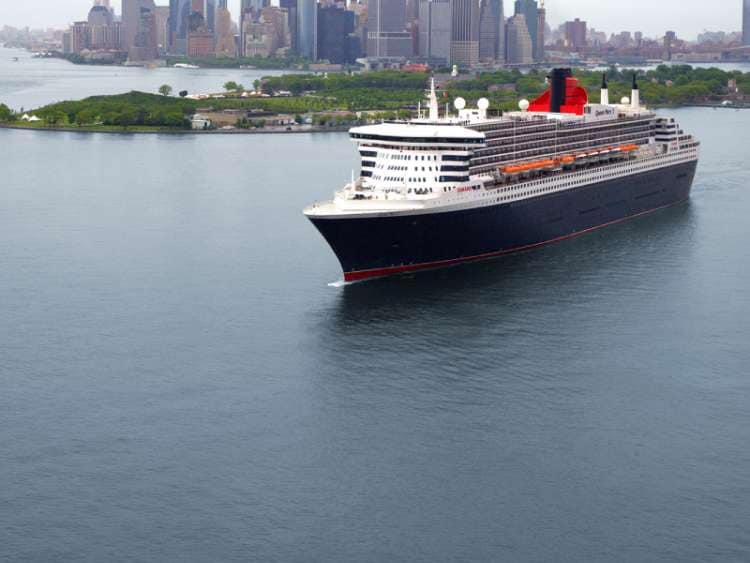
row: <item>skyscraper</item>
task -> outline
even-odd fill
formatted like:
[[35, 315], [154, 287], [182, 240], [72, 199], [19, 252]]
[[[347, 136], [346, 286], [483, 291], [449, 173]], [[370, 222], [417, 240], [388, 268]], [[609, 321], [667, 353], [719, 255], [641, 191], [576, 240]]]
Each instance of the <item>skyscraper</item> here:
[[[517, 15], [523, 15], [524, 17], [528, 32], [532, 42], [532, 55], [534, 60], [539, 60], [539, 30], [538, 26], [539, 22], [539, 8], [536, 0], [516, 0], [514, 14]], [[543, 36], [544, 29], [540, 30]]]
[[479, 19], [480, 11], [479, 0], [452, 0], [451, 57], [450, 63], [464, 67], [471, 67], [477, 64], [479, 60]]
[[419, 11], [419, 55], [431, 64], [446, 65], [450, 59], [451, 29], [451, 0], [420, 0]]
[[587, 23], [577, 18], [573, 21], [569, 21], [565, 23], [565, 41], [567, 46], [578, 51], [584, 50], [586, 46], [587, 28]]
[[129, 50], [129, 59], [132, 61], [149, 61], [158, 58], [157, 38], [156, 11], [156, 7], [153, 0], [138, 0], [139, 6], [136, 33], [132, 45]]
[[366, 48], [368, 57], [412, 56], [413, 48], [411, 35], [407, 30], [407, 5], [406, 0], [369, 0], [367, 6], [367, 43]]
[[485, 61], [496, 61], [502, 63], [505, 59], [505, 21], [503, 4], [503, 0], [481, 0], [480, 21], [480, 60]]
[[355, 14], [341, 6], [328, 6], [318, 5], [318, 21], [317, 54], [319, 59], [328, 61], [335, 64], [342, 64], [353, 63], [357, 55], [355, 47], [358, 42], [354, 36], [355, 22]]
[[170, 0], [169, 32], [168, 51], [174, 54], [187, 54], [187, 42], [189, 30], [189, 19], [192, 7], [191, 0]]
[[232, 29], [232, 25], [231, 14], [228, 8], [227, 0], [219, 0], [218, 6], [216, 12], [216, 43], [215, 52], [217, 56], [232, 58], [236, 56], [236, 47], [234, 35]]
[[523, 14], [517, 14], [509, 19], [506, 31], [506, 59], [509, 64], [521, 65], [533, 63], [533, 43]]
[[316, 0], [297, 0], [297, 28], [296, 32], [297, 42], [296, 50], [300, 56], [309, 60], [313, 61], [317, 60], [317, 4]]
[[750, 45], [750, 0], [743, 0], [743, 45]]

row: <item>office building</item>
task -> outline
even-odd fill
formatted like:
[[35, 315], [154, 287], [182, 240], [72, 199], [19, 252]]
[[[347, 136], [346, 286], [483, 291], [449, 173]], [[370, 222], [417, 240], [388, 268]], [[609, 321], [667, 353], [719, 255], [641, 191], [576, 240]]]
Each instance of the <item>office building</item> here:
[[505, 22], [503, 0], [482, 0], [480, 12], [480, 50], [479, 57], [481, 61], [504, 63], [505, 57]]
[[[139, 8], [136, 29], [136, 33], [133, 40], [133, 44], [129, 50], [129, 60], [134, 61], [149, 61], [158, 58], [156, 19], [155, 10], [156, 7], [153, 0], [139, 0]], [[125, 21], [126, 31], [129, 23]]]
[[189, 19], [192, 8], [192, 0], [170, 0], [169, 6], [170, 10], [169, 23], [169, 30], [168, 51], [173, 54], [179, 54], [183, 55], [187, 54], [187, 42], [189, 30]]
[[750, 0], [743, 0], [743, 45], [750, 45]]
[[451, 30], [451, 0], [421, 0], [419, 7], [419, 20], [418, 24], [419, 32], [419, 56], [433, 66], [447, 65], [450, 58]]
[[412, 32], [407, 30], [407, 21], [406, 0], [369, 0], [367, 8], [367, 39], [366, 48], [367, 56], [372, 58], [395, 57], [412, 57], [414, 49]]
[[354, 62], [358, 55], [357, 47], [359, 42], [354, 34], [355, 28], [355, 14], [341, 6], [318, 6], [318, 21], [317, 54], [319, 60], [326, 60], [334, 64], [349, 64]]
[[[514, 14], [517, 15], [523, 15], [532, 44], [532, 56], [534, 60], [540, 60], [539, 53], [539, 32], [544, 35], [544, 27], [539, 31], [539, 8], [536, 0], [516, 0]], [[543, 38], [542, 43], [543, 46]]]
[[316, 0], [297, 0], [296, 20], [296, 51], [302, 57], [311, 61], [317, 60], [317, 4]]
[[287, 11], [280, 8], [270, 6], [262, 9], [257, 18], [246, 18], [243, 25], [243, 34], [244, 41], [243, 50], [246, 57], [253, 57], [266, 58], [279, 56], [288, 49], [291, 42]]
[[524, 15], [519, 13], [509, 19], [506, 30], [506, 59], [509, 64], [518, 65], [525, 65], [533, 63], [533, 44]]
[[216, 56], [232, 58], [237, 55], [236, 45], [231, 17], [231, 14], [228, 8], [227, 0], [219, 0], [218, 6], [216, 12], [216, 30], [215, 34], [216, 42], [215, 52]]
[[569, 21], [565, 23], [565, 42], [566, 46], [579, 52], [584, 50], [586, 46], [587, 36], [587, 23], [577, 18], [573, 21]]
[[291, 52], [297, 52], [297, 0], [280, 0], [279, 4], [280, 8], [286, 10], [291, 37]]
[[155, 13], [156, 27], [157, 43], [158, 49], [160, 54], [166, 54], [169, 47], [169, 28], [170, 6], [156, 6]]
[[450, 63], [465, 68], [469, 68], [476, 65], [479, 61], [479, 22], [480, 11], [479, 0], [452, 0], [452, 22], [450, 56]]
[[546, 11], [543, 0], [537, 12], [537, 29], [535, 47], [536, 61], [545, 61], [545, 32], [547, 24], [546, 19]]

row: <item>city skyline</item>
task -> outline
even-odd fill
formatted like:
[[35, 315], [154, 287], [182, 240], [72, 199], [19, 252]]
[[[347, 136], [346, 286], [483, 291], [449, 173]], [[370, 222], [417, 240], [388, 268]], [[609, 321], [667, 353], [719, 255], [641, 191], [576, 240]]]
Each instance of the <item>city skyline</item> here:
[[[643, 32], [648, 36], [660, 36], [668, 29], [674, 29], [680, 37], [691, 40], [705, 30], [740, 31], [742, 21], [742, 1], [735, 0], [731, 9], [716, 10], [708, 0], [663, 0], [658, 3], [636, 0], [630, 3], [605, 3], [591, 0], [547, 0], [547, 20], [553, 28], [577, 17], [587, 21], [591, 27], [610, 33], [626, 30]], [[73, 22], [81, 19], [93, 3], [91, 0], [67, 0], [64, 4], [56, 0], [38, 0], [33, 3], [5, 5], [0, 10], [0, 27], [7, 25], [18, 27], [44, 28], [49, 27], [63, 28]], [[229, 0], [228, 5], [234, 19], [238, 18], [241, 0]], [[513, 14], [513, 1], [505, 0], [505, 14]], [[636, 8], [641, 4], [648, 7], [650, 17], [642, 18], [643, 11]], [[116, 12], [121, 14], [121, 0], [111, 0]], [[156, 5], [167, 4], [167, 0], [159, 0]]]

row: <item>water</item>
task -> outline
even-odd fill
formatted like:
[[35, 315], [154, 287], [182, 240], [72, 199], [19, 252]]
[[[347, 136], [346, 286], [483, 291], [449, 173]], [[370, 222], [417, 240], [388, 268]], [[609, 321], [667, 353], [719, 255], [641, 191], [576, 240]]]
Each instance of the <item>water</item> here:
[[[256, 80], [264, 76], [283, 74], [283, 71], [227, 69], [185, 69], [165, 68], [149, 69], [136, 67], [75, 65], [60, 59], [33, 59], [30, 52], [13, 49], [0, 49], [0, 102], [17, 110], [21, 108], [29, 109], [60, 101], [81, 99], [93, 95], [117, 94], [137, 90], [156, 94], [161, 85], [169, 84], [175, 92], [187, 90], [191, 93], [213, 93], [223, 91], [223, 84], [232, 80], [250, 88]], [[11, 61], [13, 57], [19, 57], [19, 62]]]
[[341, 287], [337, 261], [300, 212], [305, 204], [325, 197], [349, 178], [357, 154], [344, 135], [240, 136], [125, 136], [0, 130], [0, 537], [0, 561], [595, 561], [650, 562], [747, 561], [750, 556], [750, 283], [747, 152], [750, 141], [750, 111], [690, 109], [674, 112], [687, 129], [701, 136], [704, 152], [692, 203], [539, 251], [447, 270]]

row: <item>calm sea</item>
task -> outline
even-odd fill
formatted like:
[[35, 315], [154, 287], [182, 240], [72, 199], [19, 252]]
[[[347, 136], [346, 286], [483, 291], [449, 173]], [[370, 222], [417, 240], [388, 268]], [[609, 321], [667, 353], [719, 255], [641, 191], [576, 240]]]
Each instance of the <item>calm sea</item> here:
[[304, 205], [328, 195], [348, 179], [357, 156], [345, 135], [234, 136], [121, 136], [0, 130], [0, 561], [266, 561], [746, 562], [750, 557], [750, 184], [748, 176], [750, 113], [731, 110], [681, 110], [673, 113], [704, 142], [692, 203], [538, 251], [442, 271], [342, 287], [328, 286], [342, 276], [334, 257], [300, 212]]
[[[223, 91], [223, 84], [231, 80], [250, 88], [256, 80], [264, 76], [283, 74], [283, 71], [227, 69], [187, 69], [165, 68], [150, 69], [135, 67], [75, 65], [59, 59], [33, 59], [31, 53], [23, 50], [0, 48], [0, 102], [16, 110], [36, 108], [54, 102], [80, 99], [94, 95], [117, 94], [134, 90], [156, 93], [161, 85], [169, 84], [175, 92], [187, 90], [191, 93], [214, 93]], [[20, 58], [18, 62], [12, 60], [16, 57]]]

